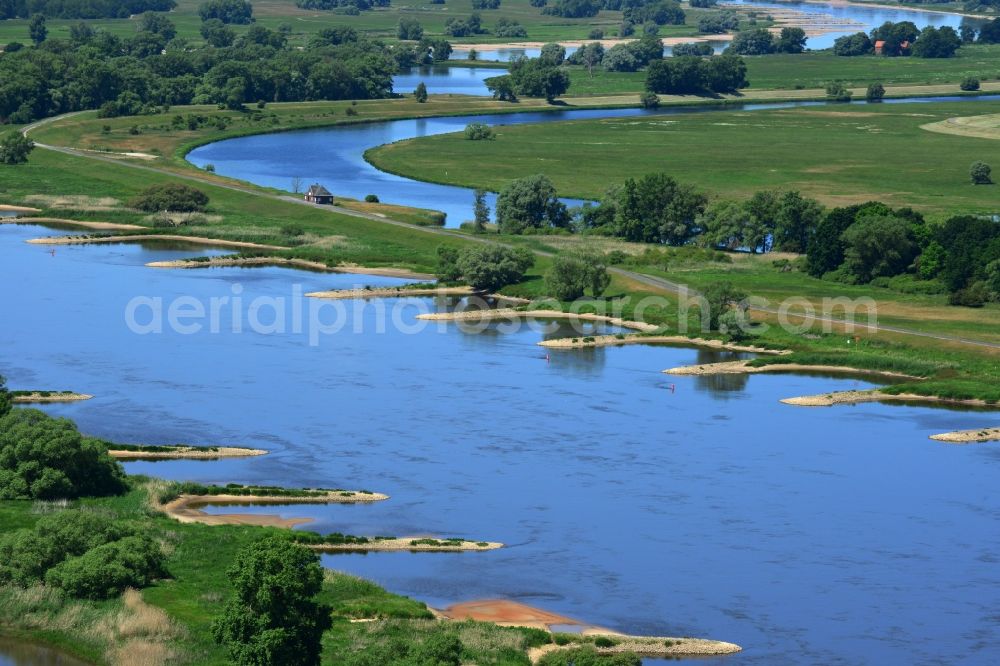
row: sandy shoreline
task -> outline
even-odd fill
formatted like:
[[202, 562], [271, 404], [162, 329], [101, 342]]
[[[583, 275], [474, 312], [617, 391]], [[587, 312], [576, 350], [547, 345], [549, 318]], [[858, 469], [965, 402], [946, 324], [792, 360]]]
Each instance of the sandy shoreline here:
[[215, 239], [204, 237], [167, 234], [141, 234], [143, 235], [81, 236], [50, 237], [31, 239], [25, 242], [30, 244], [55, 245], [132, 242], [136, 242], [166, 240], [201, 245], [230, 248], [284, 250], [291, 249], [283, 246], [261, 244], [250, 242]]
[[556, 310], [518, 310], [506, 308], [487, 310], [467, 310], [459, 312], [430, 313], [417, 315], [417, 319], [444, 321], [484, 321], [511, 320], [527, 318], [552, 319], [563, 319], [599, 322], [644, 331], [653, 331], [659, 329], [655, 325], [608, 316], [585, 313], [568, 313]]
[[779, 401], [785, 404], [800, 406], [819, 407], [846, 404], [856, 404], [868, 402], [907, 402], [961, 405], [979, 407], [989, 406], [984, 400], [970, 400], [952, 399], [914, 394], [893, 394], [885, 393], [877, 389], [870, 390], [852, 390], [807, 396], [786, 398]]
[[663, 343], [684, 346], [692, 346], [730, 351], [775, 355], [786, 354], [790, 352], [734, 343], [730, 343], [712, 339], [694, 338], [678, 335], [633, 335], [620, 336], [614, 335], [606, 335], [569, 338], [561, 338], [542, 341], [536, 344], [548, 348], [571, 349], [639, 344]]
[[347, 289], [305, 293], [305, 296], [314, 298], [327, 299], [349, 299], [420, 296], [467, 296], [476, 293], [469, 287], [445, 287], [441, 288], [414, 288], [410, 289], [402, 288]]
[[434, 275], [419, 273], [402, 268], [368, 267], [352, 265], [343, 265], [331, 267], [321, 262], [296, 258], [274, 257], [213, 257], [206, 261], [186, 260], [157, 261], [144, 264], [148, 267], [165, 268], [192, 269], [214, 267], [277, 266], [287, 266], [295, 268], [332, 273], [360, 274], [377, 276], [407, 278], [424, 281], [436, 280]]
[[1000, 427], [993, 427], [991, 428], [982, 428], [950, 432], [931, 435], [929, 439], [951, 443], [977, 443], [1000, 440]]
[[5, 204], [0, 204], [0, 211], [7, 212], [17, 212], [34, 213], [41, 212], [41, 209], [34, 208], [30, 207], [11, 205]]
[[143, 451], [110, 449], [108, 453], [114, 458], [124, 460], [150, 460], [173, 459], [210, 459], [259, 456], [267, 454], [267, 450], [237, 447], [215, 447], [213, 451], [206, 447], [186, 446], [177, 446], [168, 451]]
[[858, 374], [903, 379], [919, 379], [921, 378], [892, 371], [867, 370], [843, 366], [802, 364], [792, 363], [778, 363], [761, 366], [751, 366], [749, 360], [732, 361], [697, 365], [682, 366], [664, 370], [664, 373], [678, 376], [695, 375], [746, 374], [751, 374], [771, 372], [810, 372], [840, 374]]
[[366, 503], [387, 500], [390, 496], [379, 493], [366, 494], [350, 491], [352, 495], [346, 496], [337, 491], [318, 496], [306, 497], [239, 495], [183, 495], [167, 503], [155, 507], [181, 523], [199, 523], [209, 525], [248, 525], [282, 527], [289, 528], [312, 521], [312, 518], [282, 518], [277, 515], [253, 514], [209, 514], [198, 508], [209, 505], [230, 504], [235, 505], [258, 504], [288, 505], [303, 504]]
[[49, 395], [42, 395], [41, 392], [34, 392], [24, 395], [12, 395], [11, 400], [15, 403], [48, 403], [71, 402], [89, 400], [95, 396], [89, 394], [75, 393], [56, 393], [54, 392]]
[[[356, 544], [306, 544], [309, 548], [322, 552], [332, 552], [385, 551], [444, 552], [474, 552], [500, 549], [505, 545], [498, 542], [479, 542], [464, 540], [459, 543], [450, 543], [445, 539], [438, 539], [434, 537], [396, 537], [384, 539], [369, 539], [368, 543]], [[412, 543], [417, 540], [431, 538], [443, 543], [441, 545]]]
[[[579, 635], [588, 637], [605, 636], [616, 642], [614, 646], [597, 649], [602, 654], [633, 652], [646, 656], [685, 656], [729, 654], [741, 651], [740, 646], [730, 643], [696, 638], [644, 636], [634, 636], [591, 625], [548, 611], [511, 600], [479, 600], [459, 603], [440, 610], [430, 609], [439, 619], [454, 621], [472, 620], [492, 623], [502, 626], [516, 626], [534, 628], [553, 633], [554, 627], [568, 626], [579, 627]], [[593, 643], [580, 641], [561, 646], [552, 644], [533, 649], [529, 654], [533, 663], [546, 653], [556, 650], [570, 648]]]
[[148, 228], [139, 225], [105, 222], [81, 221], [62, 218], [40, 217], [20, 217], [16, 218], [4, 218], [0, 219], [0, 224], [26, 224], [70, 226], [95, 230], [139, 230]]

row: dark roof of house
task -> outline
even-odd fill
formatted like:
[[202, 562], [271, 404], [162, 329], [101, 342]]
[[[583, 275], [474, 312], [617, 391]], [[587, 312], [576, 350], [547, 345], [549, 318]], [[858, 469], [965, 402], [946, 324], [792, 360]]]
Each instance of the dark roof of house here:
[[307, 193], [308, 195], [317, 196], [332, 196], [332, 193], [327, 190], [326, 188], [319, 184], [312, 184]]

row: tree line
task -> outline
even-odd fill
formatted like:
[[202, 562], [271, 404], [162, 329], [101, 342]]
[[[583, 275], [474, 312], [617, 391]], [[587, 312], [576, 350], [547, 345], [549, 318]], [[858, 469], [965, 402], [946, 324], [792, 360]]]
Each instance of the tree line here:
[[948, 25], [938, 28], [929, 25], [920, 31], [912, 21], [894, 22], [887, 22], [872, 30], [870, 34], [862, 32], [844, 36], [835, 40], [833, 51], [836, 55], [845, 56], [880, 55], [888, 57], [913, 56], [921, 58], [946, 58], [953, 57], [962, 44], [975, 41], [975, 30], [967, 25], [961, 27], [961, 35]]
[[206, 45], [193, 45], [177, 37], [173, 24], [161, 14], [145, 14], [139, 22], [140, 32], [124, 39], [82, 23], [72, 28], [70, 40], [41, 38], [36, 48], [10, 48], [0, 55], [0, 122], [21, 124], [60, 113], [105, 107], [105, 115], [129, 115], [154, 113], [169, 105], [218, 104], [235, 109], [252, 102], [388, 98], [392, 93], [392, 76], [400, 67], [449, 57], [451, 49], [446, 41], [428, 39], [415, 44], [393, 46], [360, 37], [352, 28], [338, 27], [320, 31], [303, 50], [288, 47], [286, 32], [254, 25], [239, 39], [221, 19], [211, 18], [201, 24]]
[[[503, 234], [579, 233], [615, 237], [629, 241], [674, 246], [692, 246], [753, 253], [780, 251], [805, 255], [803, 267], [810, 275], [842, 283], [892, 286], [927, 293], [949, 293], [952, 304], [978, 306], [1000, 298], [1000, 224], [988, 217], [966, 215], [953, 217], [942, 224], [932, 224], [911, 208], [894, 209], [878, 202], [827, 210], [817, 201], [796, 191], [764, 190], [743, 201], [727, 198], [712, 201], [692, 185], [680, 183], [666, 173], [651, 173], [610, 188], [599, 202], [571, 209], [560, 200], [554, 184], [543, 174], [514, 180], [499, 192], [496, 207], [497, 230]], [[482, 231], [489, 216], [478, 193], [476, 230]], [[581, 293], [591, 278], [577, 271], [573, 293]], [[977, 173], [976, 164], [971, 171], [975, 183], [989, 183], [989, 173]], [[580, 265], [599, 265], [592, 257]]]
[[37, 14], [50, 18], [77, 19], [125, 18], [148, 11], [167, 12], [176, 6], [175, 0], [0, 0], [0, 20], [11, 19], [25, 19]]

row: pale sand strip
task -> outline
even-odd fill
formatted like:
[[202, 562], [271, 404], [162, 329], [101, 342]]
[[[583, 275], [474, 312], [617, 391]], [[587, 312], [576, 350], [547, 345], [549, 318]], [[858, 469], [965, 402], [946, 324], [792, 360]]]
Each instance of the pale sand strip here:
[[4, 204], [0, 204], [0, 211], [9, 212], [19, 212], [34, 213], [41, 212], [41, 209], [36, 208]]
[[168, 451], [157, 451], [109, 450], [108, 453], [115, 458], [125, 460], [193, 459], [211, 459], [258, 456], [267, 454], [267, 450], [237, 447], [216, 447], [213, 451], [206, 447], [184, 446], [177, 446]]
[[[349, 299], [395, 297], [426, 296], [466, 296], [475, 293], [470, 287], [448, 287], [446, 288], [388, 288], [354, 289], [313, 292], [304, 295], [308, 297], [326, 299]], [[418, 318], [424, 317], [421, 314]]]
[[738, 360], [734, 361], [695, 365], [682, 366], [664, 370], [664, 373], [674, 375], [709, 375], [732, 374], [751, 374], [773, 372], [813, 372], [837, 374], [858, 374], [905, 379], [919, 379], [921, 378], [892, 371], [868, 370], [843, 366], [802, 364], [792, 363], [778, 363], [761, 366], [751, 366], [749, 360]]
[[779, 401], [785, 404], [800, 406], [830, 406], [842, 404], [855, 404], [869, 402], [904, 402], [950, 404], [982, 407], [988, 405], [985, 401], [952, 399], [914, 394], [890, 394], [874, 389], [872, 390], [853, 390], [808, 396], [786, 398]]
[[11, 397], [12, 402], [17, 403], [52, 403], [82, 401], [92, 399], [93, 395], [77, 393], [52, 393], [46, 396], [38, 392], [34, 392], [26, 395], [15, 395]]
[[932, 435], [931, 434], [930, 439], [944, 442], [955, 443], [970, 443], [1000, 440], [1000, 427], [993, 427], [950, 432]]
[[343, 273], [406, 278], [425, 281], [435, 280], [435, 276], [416, 272], [401, 268], [367, 267], [352, 265], [339, 265], [333, 268], [321, 262], [296, 258], [274, 257], [213, 257], [206, 261], [180, 260], [148, 262], [145, 266], [156, 268], [172, 268], [191, 269], [213, 267], [276, 266], [285, 266], [332, 273]]
[[[730, 643], [701, 639], [626, 635], [601, 627], [594, 626], [548, 611], [514, 601], [501, 599], [472, 601], [459, 603], [442, 610], [430, 609], [441, 620], [459, 621], [472, 620], [491, 623], [501, 626], [517, 626], [534, 628], [551, 632], [553, 626], [566, 625], [581, 627], [581, 636], [606, 636], [618, 642], [614, 647], [598, 648], [598, 652], [605, 654], [630, 651], [647, 656], [671, 656], [728, 654], [741, 651], [740, 646]], [[546, 653], [559, 649], [568, 649], [589, 643], [570, 643], [564, 646], [548, 645], [528, 652], [533, 663]]]
[[564, 319], [601, 322], [626, 328], [630, 328], [645, 331], [653, 331], [659, 329], [655, 325], [608, 316], [585, 313], [568, 313], [556, 310], [518, 310], [506, 308], [487, 310], [467, 310], [459, 312], [428, 313], [418, 315], [417, 319], [452, 321], [480, 321], [513, 320], [523, 318], [556, 319]]
[[65, 226], [70, 226], [95, 230], [139, 230], [148, 228], [139, 225], [105, 222], [70, 220], [72, 219], [44, 217], [21, 217], [19, 218], [6, 218], [0, 219], [0, 224], [35, 224], [42, 225], [51, 224]]
[[356, 544], [305, 544], [310, 548], [321, 552], [396, 551], [445, 552], [470, 552], [494, 550], [502, 548], [504, 544], [497, 542], [479, 542], [464, 540], [460, 543], [447, 543], [445, 539], [434, 539], [444, 543], [440, 545], [426, 544], [412, 544], [416, 540], [435, 537], [415, 537], [397, 537], [386, 539], [369, 539], [368, 543]]
[[48, 237], [28, 240], [30, 244], [58, 245], [102, 243], [137, 242], [147, 241], [167, 240], [202, 245], [231, 248], [286, 250], [291, 248], [275, 245], [267, 245], [250, 242], [222, 240], [203, 237], [168, 234], [146, 234], [142, 235], [98, 236], [91, 237], [81, 236]]
[[780, 355], [791, 353], [790, 351], [769, 349], [750, 345], [743, 345], [711, 339], [693, 338], [677, 335], [633, 335], [620, 336], [606, 335], [588, 337], [562, 338], [542, 341], [536, 344], [544, 347], [553, 348], [569, 349], [639, 344], [662, 343], [710, 348], [722, 350], [763, 354]]
[[331, 492], [325, 495], [309, 497], [227, 495], [183, 495], [165, 504], [159, 505], [154, 503], [154, 507], [165, 512], [169, 516], [183, 523], [199, 523], [209, 525], [249, 525], [283, 527], [289, 528], [301, 524], [312, 522], [312, 518], [294, 518], [284, 519], [277, 515], [243, 514], [208, 514], [198, 507], [209, 505], [228, 504], [269, 504], [280, 505], [350, 503], [368, 503], [389, 499], [388, 495], [377, 493], [368, 494], [349, 491], [353, 494], [346, 496], [338, 492]]

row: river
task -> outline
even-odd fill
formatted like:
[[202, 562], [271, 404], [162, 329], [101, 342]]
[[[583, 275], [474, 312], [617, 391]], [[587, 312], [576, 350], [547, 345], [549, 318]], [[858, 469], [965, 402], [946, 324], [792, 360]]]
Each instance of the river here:
[[[783, 375], [667, 378], [660, 369], [730, 356], [678, 347], [646, 346], [546, 353], [534, 343], [553, 332], [491, 326], [477, 335], [448, 324], [417, 327], [415, 312], [448, 305], [424, 299], [346, 303], [344, 329], [310, 346], [307, 333], [234, 333], [225, 309], [219, 332], [139, 334], [128, 331], [123, 314], [135, 296], [206, 299], [240, 295], [244, 301], [357, 284], [395, 284], [391, 278], [305, 273], [282, 268], [153, 270], [142, 264], [185, 256], [185, 250], [148, 244], [38, 247], [22, 241], [57, 232], [34, 226], [0, 226], [0, 266], [31, 288], [4, 290], [0, 369], [14, 388], [74, 389], [95, 394], [94, 400], [45, 408], [76, 420], [84, 432], [125, 442], [237, 445], [269, 449], [268, 457], [210, 462], [129, 463], [128, 471], [176, 479], [337, 487], [367, 487], [393, 496], [377, 506], [287, 507], [285, 514], [314, 516], [316, 529], [364, 534], [429, 534], [500, 540], [509, 547], [489, 553], [325, 555], [324, 565], [364, 576], [435, 605], [486, 597], [510, 598], [614, 629], [636, 633], [704, 636], [740, 643], [746, 652], [723, 660], [728, 664], [992, 664], [1000, 660], [996, 611], [1000, 600], [1000, 501], [995, 492], [1000, 450], [996, 445], [953, 446], [928, 440], [931, 433], [995, 424], [995, 414], [873, 404], [814, 410], [780, 405], [782, 397], [869, 386], [863, 379]], [[398, 319], [378, 332], [380, 306]]]

